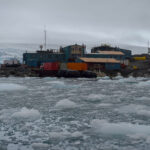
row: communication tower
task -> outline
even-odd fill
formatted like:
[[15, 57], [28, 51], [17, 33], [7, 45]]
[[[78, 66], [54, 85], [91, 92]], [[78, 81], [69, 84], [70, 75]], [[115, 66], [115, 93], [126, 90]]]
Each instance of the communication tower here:
[[47, 35], [46, 26], [44, 26], [44, 47], [46, 51], [46, 46], [47, 42], [46, 44], [47, 40], [46, 42], [47, 38], [47, 37], [46, 33]]

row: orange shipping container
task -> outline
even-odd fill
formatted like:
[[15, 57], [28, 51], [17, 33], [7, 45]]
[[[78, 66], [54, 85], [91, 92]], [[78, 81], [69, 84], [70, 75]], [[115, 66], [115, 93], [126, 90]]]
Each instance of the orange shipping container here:
[[87, 70], [87, 64], [85, 63], [67, 63], [67, 68], [71, 70], [74, 70], [83, 71]]

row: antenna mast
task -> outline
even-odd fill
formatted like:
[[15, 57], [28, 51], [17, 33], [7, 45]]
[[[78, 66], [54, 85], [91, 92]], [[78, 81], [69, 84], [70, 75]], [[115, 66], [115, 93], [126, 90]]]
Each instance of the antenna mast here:
[[47, 38], [46, 31], [47, 33], [46, 29], [46, 26], [44, 26], [44, 47], [46, 51], [46, 42]]

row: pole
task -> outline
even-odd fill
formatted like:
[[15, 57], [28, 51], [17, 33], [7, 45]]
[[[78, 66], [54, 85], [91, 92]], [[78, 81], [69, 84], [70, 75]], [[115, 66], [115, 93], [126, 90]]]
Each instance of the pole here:
[[149, 39], [148, 42], [148, 54], [150, 54], [149, 42]]
[[47, 38], [46, 33], [46, 26], [44, 26], [44, 46], [46, 51], [46, 42]]

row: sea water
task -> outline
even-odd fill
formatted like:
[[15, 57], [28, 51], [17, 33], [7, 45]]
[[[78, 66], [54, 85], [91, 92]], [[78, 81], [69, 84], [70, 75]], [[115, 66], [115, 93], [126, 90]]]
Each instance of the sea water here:
[[[150, 148], [150, 78], [132, 78], [134, 77], [124, 78], [118, 76], [112, 80], [108, 77], [93, 79], [86, 79], [82, 78], [76, 79], [52, 78], [17, 78], [13, 77], [5, 78], [0, 78], [0, 150], [149, 150]], [[6, 59], [9, 59], [15, 57], [22, 61], [22, 54], [26, 51], [34, 51], [38, 49], [38, 44], [0, 44], [0, 64]], [[60, 46], [52, 46], [56, 48]]]
[[146, 150], [150, 149], [150, 78], [135, 78], [131, 77], [127, 78], [123, 78], [119, 76], [113, 79], [113, 80], [108, 77], [93, 79], [86, 79], [82, 78], [76, 79], [52, 78], [49, 77], [45, 78], [17, 78], [13, 77], [5, 78], [0, 78], [0, 150], [128, 150]]

